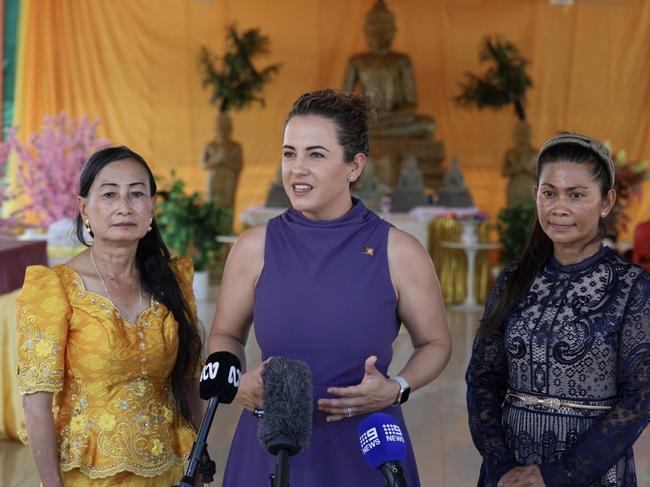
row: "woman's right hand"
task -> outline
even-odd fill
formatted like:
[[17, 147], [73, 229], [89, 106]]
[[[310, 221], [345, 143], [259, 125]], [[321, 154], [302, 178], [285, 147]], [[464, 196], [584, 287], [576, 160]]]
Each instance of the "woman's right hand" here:
[[242, 374], [238, 391], [235, 397], [240, 404], [246, 409], [252, 411], [255, 409], [263, 409], [263, 387], [262, 372], [266, 361], [260, 364], [256, 369]]

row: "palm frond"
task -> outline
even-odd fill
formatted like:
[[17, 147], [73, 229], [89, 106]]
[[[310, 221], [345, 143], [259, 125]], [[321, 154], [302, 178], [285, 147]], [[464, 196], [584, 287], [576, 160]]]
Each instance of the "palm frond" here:
[[464, 80], [459, 83], [460, 93], [453, 98], [459, 105], [465, 108], [475, 106], [480, 110], [484, 108], [491, 108], [497, 110], [512, 103], [519, 118], [525, 121], [525, 97], [527, 89], [532, 87], [532, 81], [526, 72], [526, 67], [530, 62], [520, 56], [519, 52], [515, 45], [496, 36], [493, 38], [487, 37], [482, 41], [479, 51], [479, 60], [481, 64], [488, 64], [488, 68], [482, 76], [467, 72]]
[[261, 34], [258, 29], [252, 29], [245, 31], [240, 35], [234, 26], [229, 26], [226, 33], [227, 50], [221, 59], [204, 46], [199, 53], [199, 62], [203, 75], [203, 86], [211, 89], [211, 103], [219, 105], [221, 112], [232, 108], [241, 109], [254, 101], [264, 105], [264, 99], [261, 93], [264, 87], [279, 70], [281, 64], [273, 64], [259, 70], [254, 66], [253, 62], [256, 58], [270, 54], [270, 39], [266, 36]]

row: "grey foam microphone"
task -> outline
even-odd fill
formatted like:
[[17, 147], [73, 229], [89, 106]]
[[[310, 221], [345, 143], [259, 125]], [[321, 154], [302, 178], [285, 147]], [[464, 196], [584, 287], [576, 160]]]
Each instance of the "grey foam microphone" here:
[[305, 362], [283, 357], [273, 357], [265, 365], [262, 372], [262, 377], [264, 385], [263, 394], [264, 413], [260, 421], [258, 429], [258, 438], [264, 447], [272, 454], [277, 456], [276, 474], [273, 485], [277, 487], [288, 487], [288, 457], [308, 448], [311, 436], [313, 407], [313, 397], [310, 368]]

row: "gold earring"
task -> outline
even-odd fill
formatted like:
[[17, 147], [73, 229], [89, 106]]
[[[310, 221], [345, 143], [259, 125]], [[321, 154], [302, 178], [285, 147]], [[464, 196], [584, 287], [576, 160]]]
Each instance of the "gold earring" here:
[[83, 222], [85, 227], [89, 233], [92, 232], [89, 220], [87, 217]]

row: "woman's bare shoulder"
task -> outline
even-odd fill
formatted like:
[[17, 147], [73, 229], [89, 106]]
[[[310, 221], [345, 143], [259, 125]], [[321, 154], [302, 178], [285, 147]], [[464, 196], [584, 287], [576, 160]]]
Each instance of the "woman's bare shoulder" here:
[[266, 236], [266, 224], [262, 224], [248, 229], [241, 234], [233, 245], [228, 255], [226, 266], [227, 270], [233, 270], [238, 275], [250, 275], [252, 279], [256, 280], [260, 273], [264, 263], [265, 244]]
[[388, 238], [388, 248], [389, 258], [401, 262], [404, 260], [408, 262], [416, 262], [424, 260], [429, 262], [430, 258], [428, 252], [415, 237], [408, 233], [395, 227], [391, 227]]
[[266, 224], [262, 224], [248, 229], [241, 234], [233, 245], [231, 252], [235, 252], [250, 257], [263, 257], [266, 235]]

